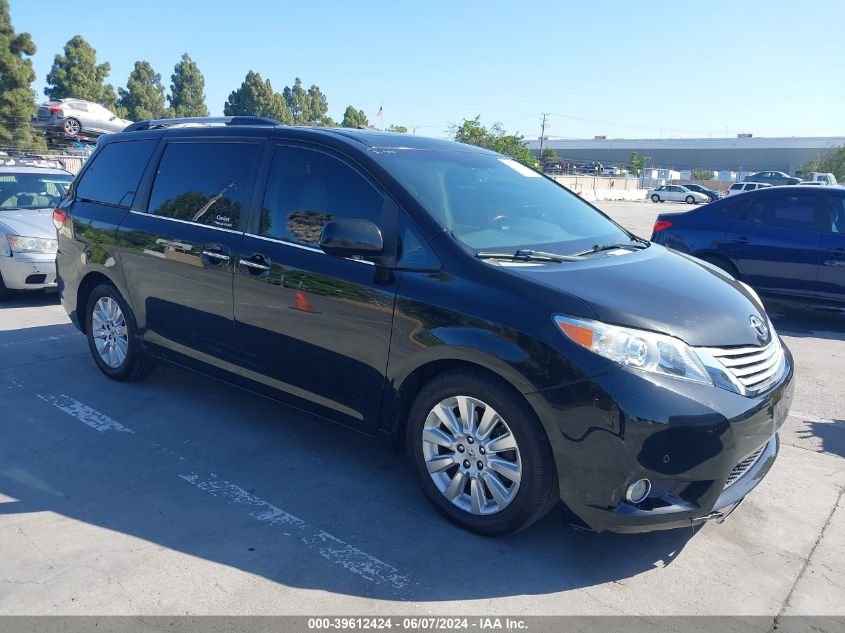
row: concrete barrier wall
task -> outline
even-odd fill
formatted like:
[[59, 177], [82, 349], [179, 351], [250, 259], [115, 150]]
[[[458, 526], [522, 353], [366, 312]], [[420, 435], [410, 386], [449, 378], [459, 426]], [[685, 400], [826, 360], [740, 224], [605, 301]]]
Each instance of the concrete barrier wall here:
[[556, 181], [582, 197], [589, 201], [603, 201], [626, 200], [634, 201], [646, 199], [647, 190], [640, 188], [639, 180], [635, 178], [620, 178], [589, 176], [550, 176]]

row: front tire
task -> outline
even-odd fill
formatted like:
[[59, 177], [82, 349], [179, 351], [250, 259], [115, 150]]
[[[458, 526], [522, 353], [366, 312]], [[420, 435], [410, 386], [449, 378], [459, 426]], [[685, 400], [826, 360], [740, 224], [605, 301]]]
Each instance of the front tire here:
[[110, 284], [102, 284], [94, 288], [88, 299], [85, 315], [86, 334], [90, 350], [96, 364], [105, 375], [113, 380], [124, 381], [134, 380], [146, 376], [153, 369], [153, 363], [141, 346], [137, 334], [137, 326], [131, 309], [116, 288]]
[[689, 204], [693, 204], [696, 202], [694, 197], [692, 195], [688, 195], [685, 199], [686, 203]]
[[11, 291], [6, 287], [1, 274], [0, 277], [0, 301], [4, 301], [11, 296]]
[[559, 500], [556, 468], [546, 432], [528, 405], [512, 387], [497, 377], [471, 369], [459, 369], [442, 374], [423, 387], [412, 405], [407, 422], [406, 443], [418, 483], [431, 503], [452, 522], [470, 531], [487, 536], [513, 533], [529, 526], [544, 516]]
[[653, 203], [657, 203], [661, 200], [660, 199], [659, 195], [655, 194], [652, 194], [651, 199]]

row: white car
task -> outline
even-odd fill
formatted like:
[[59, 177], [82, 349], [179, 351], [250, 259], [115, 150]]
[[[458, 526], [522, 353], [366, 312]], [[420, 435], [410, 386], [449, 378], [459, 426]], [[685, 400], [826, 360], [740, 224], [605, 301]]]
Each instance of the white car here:
[[731, 195], [759, 189], [772, 187], [772, 185], [767, 183], [751, 182], [740, 182], [736, 183], [733, 183], [728, 190], [727, 195]]
[[813, 180], [808, 180], [810, 181], [802, 181], [797, 184], [800, 186], [826, 186], [825, 182]]
[[664, 185], [648, 191], [648, 196], [653, 202], [676, 201], [686, 202], [692, 204], [704, 203], [709, 201], [709, 197], [701, 193], [689, 189], [681, 185]]
[[61, 169], [22, 165], [0, 166], [0, 300], [7, 298], [12, 290], [32, 290], [56, 288], [56, 270], [57, 232], [52, 217], [52, 211], [65, 194], [73, 178], [72, 174]]

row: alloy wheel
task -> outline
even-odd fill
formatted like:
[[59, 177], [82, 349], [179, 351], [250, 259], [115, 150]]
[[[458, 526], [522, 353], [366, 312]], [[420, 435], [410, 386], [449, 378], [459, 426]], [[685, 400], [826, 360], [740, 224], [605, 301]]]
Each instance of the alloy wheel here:
[[513, 501], [519, 488], [522, 472], [522, 463], [516, 439], [506, 422], [490, 405], [470, 396], [458, 395], [443, 400], [433, 407], [428, 415], [422, 431], [422, 450], [428, 472], [439, 491], [455, 506], [474, 515], [490, 515], [501, 511]]
[[117, 302], [112, 297], [104, 296], [99, 298], [94, 306], [92, 314], [92, 336], [98, 353], [102, 361], [109, 367], [113, 369], [120, 368], [125, 361], [127, 355], [129, 343], [126, 321], [123, 313]]

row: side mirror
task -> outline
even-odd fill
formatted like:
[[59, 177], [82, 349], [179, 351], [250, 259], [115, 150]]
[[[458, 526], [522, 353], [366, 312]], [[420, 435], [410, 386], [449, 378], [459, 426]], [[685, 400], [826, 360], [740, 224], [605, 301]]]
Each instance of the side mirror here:
[[381, 231], [374, 223], [368, 220], [337, 220], [326, 222], [321, 231], [319, 246], [327, 254], [341, 257], [364, 256], [376, 256], [382, 254], [384, 246]]

